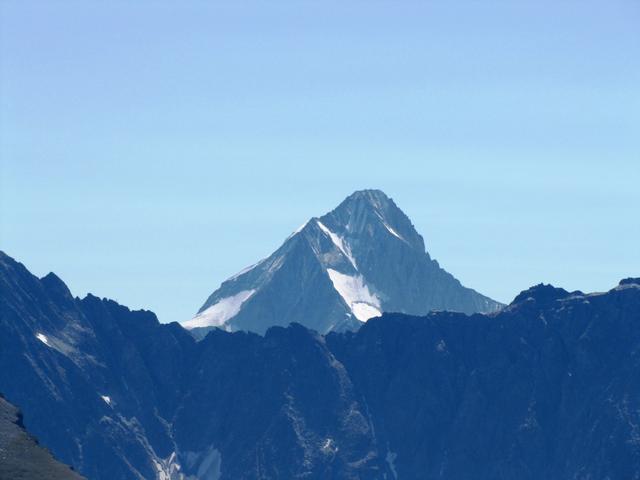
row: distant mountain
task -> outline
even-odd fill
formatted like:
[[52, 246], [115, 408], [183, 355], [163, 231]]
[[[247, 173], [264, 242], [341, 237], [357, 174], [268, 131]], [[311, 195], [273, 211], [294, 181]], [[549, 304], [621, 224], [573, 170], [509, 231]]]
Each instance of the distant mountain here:
[[39, 445], [37, 441], [25, 430], [22, 421], [22, 415], [17, 408], [9, 403], [0, 394], [0, 479], [13, 480], [79, 480], [83, 478], [67, 466], [57, 462], [47, 450]]
[[459, 281], [440, 267], [426, 252], [424, 242], [406, 215], [380, 190], [366, 190], [356, 192], [343, 201], [336, 209], [320, 218], [313, 218], [288, 237], [280, 248], [270, 256], [227, 280], [207, 299], [194, 318], [182, 323], [185, 328], [192, 329], [200, 337], [214, 326], [230, 331], [245, 330], [264, 333], [269, 327], [297, 322], [321, 333], [359, 328], [363, 322], [384, 312], [398, 312], [419, 315], [435, 310], [446, 310], [467, 313], [492, 312], [500, 308], [501, 304], [461, 285]]
[[508, 307], [489, 315], [437, 312], [421, 317], [393, 314], [371, 319], [357, 331], [321, 335], [298, 324], [271, 328], [263, 335], [215, 330], [198, 342], [177, 324], [161, 325], [150, 311], [133, 312], [112, 301], [91, 296], [74, 299], [63, 282], [52, 273], [39, 280], [11, 258], [0, 253], [0, 391], [24, 412], [24, 423], [55, 456], [93, 480], [112, 479], [204, 480], [295, 479], [471, 479], [475, 480], [600, 479], [635, 479], [640, 471], [640, 279], [626, 279], [607, 293], [586, 294], [540, 285], [523, 292]]

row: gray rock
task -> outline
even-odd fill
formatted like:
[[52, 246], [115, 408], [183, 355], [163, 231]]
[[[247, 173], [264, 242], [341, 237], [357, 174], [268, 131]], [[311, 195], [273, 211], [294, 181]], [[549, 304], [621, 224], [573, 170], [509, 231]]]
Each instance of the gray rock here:
[[365, 190], [353, 193], [333, 211], [319, 218], [313, 218], [289, 237], [279, 249], [270, 256], [224, 282], [205, 302], [194, 319], [182, 323], [200, 338], [215, 326], [229, 331], [246, 330], [263, 334], [269, 327], [297, 322], [321, 333], [356, 329], [365, 321], [384, 312], [397, 312], [422, 315], [434, 310], [456, 311], [471, 314], [493, 312], [503, 305], [464, 286], [430, 257], [420, 236], [407, 216], [380, 190]]

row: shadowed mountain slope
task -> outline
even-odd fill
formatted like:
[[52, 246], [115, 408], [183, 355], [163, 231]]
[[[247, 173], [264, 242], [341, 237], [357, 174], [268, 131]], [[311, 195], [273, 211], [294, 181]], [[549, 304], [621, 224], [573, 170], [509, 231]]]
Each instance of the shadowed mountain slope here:
[[640, 279], [626, 279], [607, 293], [585, 294], [539, 285], [521, 293], [510, 306], [490, 315], [437, 312], [421, 317], [390, 313], [370, 320], [357, 331], [321, 335], [298, 324], [268, 329], [265, 335], [214, 330], [198, 343], [177, 324], [160, 325], [151, 312], [133, 312], [106, 299], [72, 297], [60, 279], [51, 274], [39, 280], [11, 258], [0, 253], [0, 391], [24, 411], [24, 423], [56, 457], [92, 479], [266, 479], [289, 478], [322, 479], [586, 479], [635, 479], [640, 471], [640, 355]]

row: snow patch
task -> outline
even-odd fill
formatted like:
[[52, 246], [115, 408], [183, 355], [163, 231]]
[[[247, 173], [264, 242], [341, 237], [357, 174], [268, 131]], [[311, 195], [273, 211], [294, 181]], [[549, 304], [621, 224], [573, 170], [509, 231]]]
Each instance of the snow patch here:
[[176, 452], [172, 452], [167, 459], [153, 459], [153, 460], [157, 473], [156, 480], [195, 480], [195, 477], [189, 477], [181, 473], [182, 466], [178, 462]]
[[200, 327], [218, 327], [222, 326], [229, 320], [239, 313], [243, 303], [249, 299], [254, 294], [256, 289], [242, 291], [232, 296], [223, 298], [216, 303], [197, 315], [192, 319], [182, 323], [183, 327], [189, 329]]
[[352, 255], [350, 248], [342, 238], [328, 229], [327, 227], [318, 220], [316, 221], [321, 230], [331, 239], [334, 244], [347, 258], [355, 269], [357, 270], [356, 262]]
[[381, 315], [380, 308], [381, 304], [379, 299], [376, 295], [371, 293], [367, 285], [365, 286], [362, 275], [352, 276], [344, 274], [332, 269], [326, 269], [335, 289], [345, 301], [356, 318], [361, 321], [364, 322], [373, 317]]
[[301, 225], [287, 237], [285, 241], [286, 241], [290, 239], [299, 233], [307, 226], [310, 221], [309, 219], [308, 221], [307, 221]]
[[309, 222], [309, 220], [308, 220], [304, 223], [293, 232], [293, 236], [294, 235], [300, 232], [306, 227]]
[[112, 406], [112, 402], [110, 397], [105, 395], [101, 395], [102, 400], [107, 404], [107, 405]]
[[381, 316], [382, 312], [377, 308], [371, 305], [364, 303], [360, 302], [356, 302], [351, 305], [352, 312], [359, 320], [364, 321], [371, 319], [371, 318]]
[[321, 451], [325, 454], [334, 454], [339, 450], [332, 439], [331, 438], [327, 438], [321, 447]]
[[37, 333], [36, 336], [37, 339], [46, 345], [50, 347], [51, 347], [47, 336], [41, 333]]
[[167, 476], [167, 474], [163, 465], [157, 461], [153, 460], [153, 462], [157, 472], [157, 477], [155, 477], [159, 480], [170, 480], [170, 476]]
[[396, 237], [404, 241], [404, 238], [400, 235], [392, 228], [387, 224], [383, 222], [384, 224], [384, 225], [389, 232]]
[[393, 235], [401, 240], [406, 242], [406, 240], [399, 234], [388, 224], [383, 216], [378, 212], [376, 212], [376, 214], [386, 229]]

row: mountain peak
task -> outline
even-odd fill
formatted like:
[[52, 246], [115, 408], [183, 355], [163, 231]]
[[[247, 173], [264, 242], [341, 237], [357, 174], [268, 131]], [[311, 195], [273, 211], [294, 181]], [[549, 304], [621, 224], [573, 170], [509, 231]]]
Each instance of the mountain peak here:
[[375, 243], [385, 238], [394, 242], [401, 241], [422, 254], [426, 251], [423, 239], [404, 212], [398, 207], [392, 199], [380, 190], [359, 190], [349, 196], [332, 211], [320, 218], [324, 224], [341, 235], [358, 241], [362, 243], [363, 238]]
[[623, 279], [619, 282], [619, 286], [632, 285], [639, 285], [640, 287], [640, 277], [631, 277]]
[[41, 282], [44, 287], [51, 292], [62, 297], [66, 297], [68, 299], [73, 299], [72, 295], [69, 289], [65, 283], [54, 273], [50, 272], [45, 276], [40, 279]]
[[555, 287], [553, 285], [540, 283], [540, 284], [533, 286], [517, 295], [511, 304], [512, 305], [518, 304], [527, 301], [532, 300], [539, 304], [544, 305], [569, 297], [572, 294], [564, 289]]
[[381, 190], [375, 189], [365, 189], [356, 191], [347, 197], [342, 203], [363, 202], [368, 204], [375, 208], [379, 208], [394, 202], [394, 201]]
[[401, 212], [393, 200], [380, 190], [370, 189], [365, 190], [360, 190], [353, 193], [343, 200], [332, 212], [345, 210], [353, 212], [359, 210], [368, 210], [376, 213], [382, 216], [392, 212], [394, 213]]
[[286, 239], [282, 246], [270, 256], [230, 278], [211, 294], [194, 318], [182, 323], [186, 328], [204, 328], [219, 327], [230, 330], [248, 330], [264, 333], [268, 327], [297, 322], [323, 333], [333, 330], [357, 328], [361, 323], [387, 310], [418, 315], [434, 310], [451, 310], [469, 313], [495, 311], [500, 304], [463, 286], [432, 259], [426, 251], [423, 239], [410, 220], [389, 196], [380, 190], [359, 190], [350, 195], [332, 211], [320, 217], [313, 217]]

